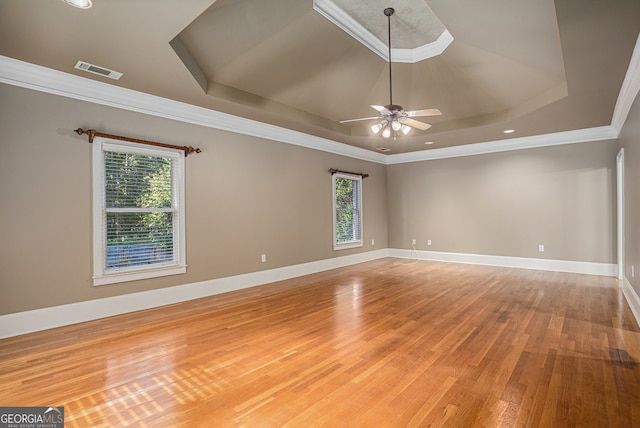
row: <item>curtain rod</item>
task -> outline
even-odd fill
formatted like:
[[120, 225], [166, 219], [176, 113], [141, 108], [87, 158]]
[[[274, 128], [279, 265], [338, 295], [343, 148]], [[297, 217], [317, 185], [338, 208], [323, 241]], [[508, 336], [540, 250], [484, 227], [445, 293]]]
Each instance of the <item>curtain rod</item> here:
[[369, 176], [369, 174], [359, 173], [350, 172], [336, 169], [329, 169], [329, 172], [333, 175], [337, 173], [343, 173], [347, 174], [360, 176], [363, 178], [365, 178]]
[[79, 128], [74, 131], [79, 135], [87, 134], [88, 136], [89, 143], [93, 143], [95, 136], [113, 139], [123, 141], [131, 142], [165, 148], [175, 149], [184, 151], [185, 157], [192, 153], [200, 153], [201, 149], [188, 146], [180, 146], [167, 144], [144, 140], [132, 138], [109, 134], [98, 132], [92, 129], [84, 130], [81, 128]]

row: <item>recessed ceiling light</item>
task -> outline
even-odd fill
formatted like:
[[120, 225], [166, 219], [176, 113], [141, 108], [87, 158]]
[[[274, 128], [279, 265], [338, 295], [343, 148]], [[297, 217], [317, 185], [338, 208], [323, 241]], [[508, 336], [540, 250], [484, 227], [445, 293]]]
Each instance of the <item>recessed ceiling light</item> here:
[[378, 151], [383, 152], [387, 152], [391, 151], [391, 149], [384, 147], [379, 147], [375, 149]]
[[513, 133], [516, 131], [512, 129], [506, 129], [508, 130], [504, 130], [503, 133], [508, 134]]
[[75, 7], [83, 9], [87, 9], [91, 7], [92, 5], [92, 1], [90, 0], [62, 0], [63, 2]]
[[428, 141], [423, 144], [427, 145], [431, 145], [435, 143], [432, 141]]

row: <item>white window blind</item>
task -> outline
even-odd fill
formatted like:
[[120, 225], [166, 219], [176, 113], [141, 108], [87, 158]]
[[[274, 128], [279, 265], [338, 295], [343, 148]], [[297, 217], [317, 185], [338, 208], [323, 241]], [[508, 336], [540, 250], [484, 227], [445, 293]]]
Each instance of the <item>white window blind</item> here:
[[362, 232], [362, 177], [336, 173], [333, 176], [333, 196], [334, 218], [334, 249], [358, 247], [363, 245]]
[[95, 161], [94, 212], [95, 224], [99, 225], [94, 232], [94, 285], [104, 284], [185, 272], [184, 251], [183, 174], [184, 156], [180, 151], [169, 149], [151, 149], [99, 140]]

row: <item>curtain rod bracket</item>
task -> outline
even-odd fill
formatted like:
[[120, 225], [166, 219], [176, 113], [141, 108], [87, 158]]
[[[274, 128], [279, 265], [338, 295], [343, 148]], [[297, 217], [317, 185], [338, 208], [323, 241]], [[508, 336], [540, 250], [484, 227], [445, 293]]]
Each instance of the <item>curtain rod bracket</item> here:
[[135, 143], [180, 150], [184, 151], [185, 157], [192, 153], [201, 153], [201, 149], [190, 146], [179, 146], [132, 138], [126, 137], [103, 133], [98, 132], [92, 129], [84, 130], [81, 128], [79, 128], [74, 131], [79, 135], [87, 134], [88, 136], [89, 143], [93, 143], [93, 141], [96, 136], [118, 140], [122, 141], [126, 141]]

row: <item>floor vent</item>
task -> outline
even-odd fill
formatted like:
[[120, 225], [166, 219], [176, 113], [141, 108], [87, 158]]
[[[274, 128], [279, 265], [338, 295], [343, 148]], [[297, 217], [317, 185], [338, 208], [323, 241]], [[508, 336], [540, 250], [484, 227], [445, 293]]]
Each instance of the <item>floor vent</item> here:
[[118, 72], [91, 64], [83, 61], [78, 61], [74, 68], [88, 72], [96, 74], [116, 80], [117, 80], [124, 74], [119, 72]]

